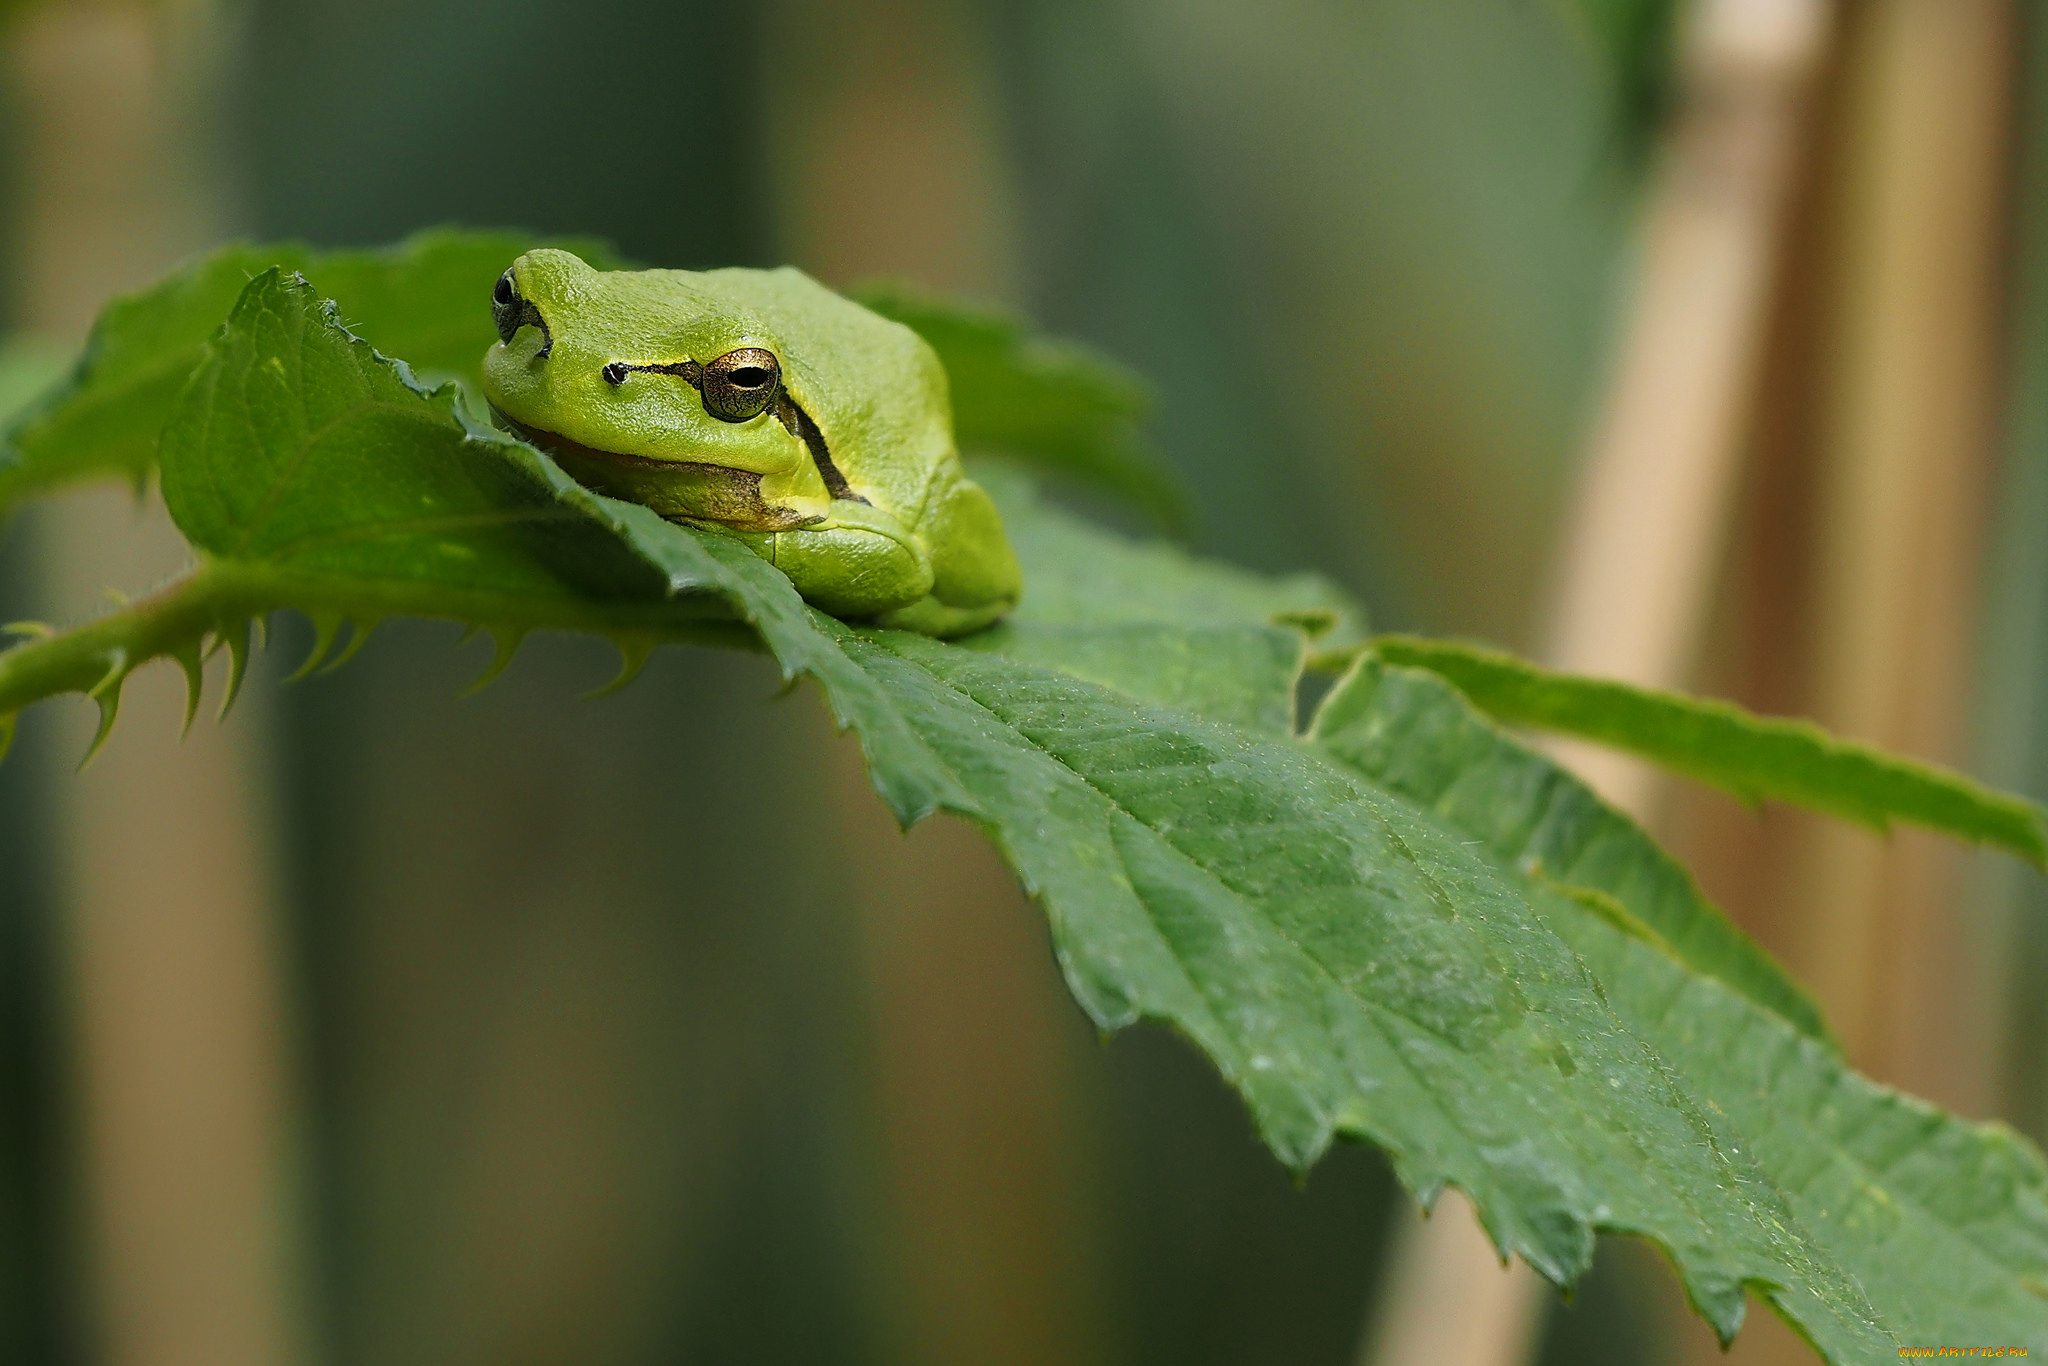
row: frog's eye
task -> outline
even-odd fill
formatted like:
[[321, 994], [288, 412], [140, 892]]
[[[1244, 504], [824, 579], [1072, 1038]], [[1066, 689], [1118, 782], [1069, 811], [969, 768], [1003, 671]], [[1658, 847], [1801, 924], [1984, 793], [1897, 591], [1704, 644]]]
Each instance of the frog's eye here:
[[539, 328], [543, 335], [543, 344], [536, 354], [538, 358], [547, 359], [552, 349], [551, 333], [537, 306], [520, 296], [512, 269], [507, 269], [498, 279], [493, 289], [491, 306], [495, 325], [502, 342], [509, 345], [521, 326], [530, 325]]
[[778, 392], [780, 373], [779, 361], [771, 351], [757, 347], [746, 347], [729, 352], [703, 366], [699, 384], [705, 409], [713, 416], [727, 422], [740, 422], [753, 418], [768, 408]]

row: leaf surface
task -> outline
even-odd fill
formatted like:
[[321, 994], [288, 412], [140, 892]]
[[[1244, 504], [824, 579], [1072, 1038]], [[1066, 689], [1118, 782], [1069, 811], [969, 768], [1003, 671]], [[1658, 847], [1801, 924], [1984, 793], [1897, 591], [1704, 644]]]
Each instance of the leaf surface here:
[[1517, 890], [1468, 847], [1403, 800], [1339, 771], [1293, 740], [1268, 740], [1056, 674], [909, 637], [862, 632], [846, 648], [855, 661], [880, 678], [973, 801], [963, 812], [984, 825], [1046, 909], [1069, 984], [1097, 1024], [1113, 1029], [1143, 1017], [1168, 1021], [1195, 1040], [1245, 1098], [1266, 1140], [1284, 1161], [1303, 1167], [1340, 1133], [1387, 1148], [1406, 1183], [1427, 1195], [1448, 1182], [1468, 1191], [1498, 1241], [1562, 1283], [1585, 1269], [1595, 1228], [1640, 1232], [1671, 1248], [1695, 1304], [1725, 1333], [1739, 1321], [1744, 1283], [1786, 1285], [1788, 1307], [1844, 1360], [1895, 1346], [1852, 1282], [1813, 1254], [1770, 1183], [1668, 1076], [1669, 1066], [1610, 1014], [1598, 983]]
[[[155, 464], [158, 437], [172, 403], [201, 358], [204, 347], [250, 280], [272, 265], [313, 275], [326, 298], [338, 299], [349, 324], [392, 355], [404, 356], [420, 371], [474, 380], [484, 352], [496, 337], [486, 302], [497, 275], [521, 252], [539, 241], [528, 234], [434, 230], [379, 252], [322, 252], [300, 243], [232, 245], [195, 259], [150, 288], [116, 300], [103, 310], [68, 381], [6, 426], [0, 440], [0, 512], [32, 493], [85, 479], [113, 476], [143, 477]], [[606, 260], [602, 245], [574, 242], [576, 250]]]
[[1445, 701], [1446, 685], [1429, 673], [1366, 662], [1326, 699], [1316, 718], [1313, 738], [1320, 747], [1347, 765], [1393, 786], [1460, 830], [1482, 835], [1491, 860], [1528, 878], [1610, 897], [1666, 952], [1778, 1015], [1801, 1033], [1825, 1043], [1831, 1038], [1815, 1004], [1758, 945], [1706, 900], [1692, 876], [1638, 827], [1555, 764]]
[[1451, 681], [1486, 713], [1506, 723], [1576, 735], [1634, 753], [1753, 802], [1766, 799], [1818, 809], [1882, 830], [1901, 820], [2007, 850], [2038, 867], [2048, 867], [2048, 811], [2027, 799], [1991, 789], [1951, 770], [1902, 758], [1831, 734], [1809, 721], [1758, 716], [1730, 703], [1549, 671], [1504, 653], [1456, 642], [1401, 636], [1377, 637], [1372, 648], [1390, 662], [1430, 669]]
[[[1630, 1031], [1668, 1061], [1679, 1084], [1772, 1181], [1799, 1226], [1827, 1258], [1851, 1274], [1905, 1345], [1968, 1344], [2048, 1348], [2048, 1169], [2031, 1146], [2003, 1126], [1971, 1124], [1855, 1074], [1832, 1046], [1769, 1005], [1744, 972], [1693, 969], [1656, 934], [1638, 933], [1571, 892], [1597, 887], [1652, 924], [1671, 925], [1666, 858], [1639, 835], [1607, 831], [1608, 855], [1592, 863], [1566, 860], [1537, 875], [1528, 870], [1547, 812], [1581, 812], [1599, 806], [1590, 791], [1554, 764], [1508, 738], [1435, 674], [1367, 661], [1332, 694], [1317, 721], [1316, 744], [1352, 770], [1415, 801], [1455, 832], [1470, 835], [1603, 984], [1607, 1002]], [[1424, 733], [1427, 742], [1414, 746], [1391, 737]], [[1633, 877], [1614, 875], [1631, 862], [1643, 870]]]

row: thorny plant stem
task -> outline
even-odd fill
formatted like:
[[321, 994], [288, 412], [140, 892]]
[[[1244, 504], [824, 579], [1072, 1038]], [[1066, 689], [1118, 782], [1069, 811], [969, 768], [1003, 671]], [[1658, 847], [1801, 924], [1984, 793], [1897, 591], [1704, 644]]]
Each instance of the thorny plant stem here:
[[[136, 668], [156, 658], [172, 658], [185, 672], [188, 685], [187, 725], [201, 701], [203, 659], [225, 646], [232, 663], [221, 713], [231, 707], [246, 667], [252, 625], [277, 609], [296, 608], [314, 620], [317, 638], [298, 675], [343, 662], [361, 646], [379, 620], [398, 615], [453, 619], [483, 626], [498, 642], [498, 655], [482, 683], [508, 664], [524, 634], [540, 628], [605, 634], [620, 648], [626, 664], [614, 687], [632, 677], [658, 643], [691, 643], [759, 650], [759, 640], [718, 598], [687, 597], [662, 601], [526, 597], [422, 587], [402, 582], [379, 584], [283, 573], [267, 567], [208, 559], [146, 597], [127, 602], [94, 621], [60, 632], [38, 623], [15, 623], [10, 629], [27, 640], [0, 652], [0, 754], [4, 754], [17, 714], [33, 703], [67, 692], [85, 693], [99, 704], [102, 718], [93, 753], [112, 730], [123, 682]], [[344, 623], [353, 625], [349, 641], [331, 662], [328, 657]]]

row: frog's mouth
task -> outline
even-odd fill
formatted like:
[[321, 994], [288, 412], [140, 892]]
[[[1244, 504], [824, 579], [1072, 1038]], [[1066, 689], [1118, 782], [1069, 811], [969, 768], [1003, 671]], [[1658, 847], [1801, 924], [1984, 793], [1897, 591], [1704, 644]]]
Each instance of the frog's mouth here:
[[715, 522], [739, 530], [770, 532], [801, 529], [824, 520], [823, 515], [809, 514], [768, 502], [761, 494], [762, 474], [707, 463], [665, 460], [601, 450], [556, 433], [517, 421], [492, 404], [492, 413], [510, 432], [553, 457], [579, 483], [596, 492], [642, 504], [670, 520]]

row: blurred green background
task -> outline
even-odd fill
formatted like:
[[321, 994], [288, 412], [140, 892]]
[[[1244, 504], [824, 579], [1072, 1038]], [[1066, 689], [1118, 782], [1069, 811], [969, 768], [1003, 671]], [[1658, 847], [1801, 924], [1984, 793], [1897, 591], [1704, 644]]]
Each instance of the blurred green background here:
[[[1101, 1042], [1064, 995], [1038, 916], [971, 832], [942, 825], [899, 840], [810, 689], [785, 697], [762, 659], [670, 649], [619, 696], [577, 700], [610, 674], [603, 647], [537, 638], [503, 680], [459, 697], [486, 657], [438, 625], [395, 623], [343, 671], [284, 689], [233, 722], [260, 733], [261, 801], [275, 847], [291, 1107], [283, 1213], [291, 1302], [280, 1360], [357, 1365], [688, 1362], [1347, 1363], [1358, 1359], [1400, 1197], [1377, 1154], [1340, 1149], [1298, 1187], [1256, 1143], [1238, 1102], [1182, 1041], [1147, 1027]], [[801, 264], [835, 285], [889, 273], [993, 297], [1127, 362], [1158, 388], [1157, 441], [1191, 493], [1199, 548], [1263, 570], [1320, 569], [1362, 597], [1380, 627], [1467, 634], [1534, 649], [1553, 542], [1606, 371], [1641, 190], [1656, 65], [1618, 68], [1575, 8], [1532, 0], [792, 0], [759, 6], [631, 0], [578, 9], [539, 0], [251, 0], [235, 6], [179, 5], [190, 134], [209, 204], [177, 251], [225, 234], [370, 245], [443, 221], [597, 235], [650, 264]], [[55, 1363], [116, 1359], [81, 1225], [79, 1085], [63, 1064], [74, 1013], [51, 791], [66, 770], [58, 722], [32, 717], [0, 796], [0, 1360]], [[1546, 1363], [1670, 1360], [1669, 1294], [1650, 1258], [1608, 1248], [1575, 1303], [1547, 1321]], [[1, 129], [20, 185], [35, 178], [42, 76], [16, 61]], [[0, 553], [0, 615], [35, 609], [34, 541], [18, 526]], [[13, 280], [15, 324], [38, 325], [33, 281]], [[39, 260], [23, 209], [6, 226], [18, 260]], [[281, 623], [274, 659], [296, 660], [304, 623]]]

